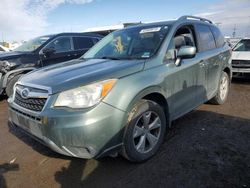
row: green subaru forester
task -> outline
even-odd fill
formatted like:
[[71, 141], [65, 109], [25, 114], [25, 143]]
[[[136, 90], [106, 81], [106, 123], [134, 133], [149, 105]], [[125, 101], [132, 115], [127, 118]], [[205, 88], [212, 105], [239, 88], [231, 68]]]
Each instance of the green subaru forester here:
[[99, 42], [81, 58], [31, 72], [20, 79], [14, 88], [14, 95], [8, 99], [9, 105], [9, 118], [11, 125], [27, 133], [57, 152], [65, 155], [83, 158], [96, 158], [107, 155], [115, 155], [119, 153], [131, 161], [140, 162], [147, 160], [155, 154], [163, 141], [167, 129], [172, 121], [187, 113], [207, 101], [216, 104], [222, 104], [227, 100], [231, 77], [231, 52], [218, 28], [210, 20], [191, 16], [183, 16], [177, 20], [171, 21], [137, 25], [113, 32]]

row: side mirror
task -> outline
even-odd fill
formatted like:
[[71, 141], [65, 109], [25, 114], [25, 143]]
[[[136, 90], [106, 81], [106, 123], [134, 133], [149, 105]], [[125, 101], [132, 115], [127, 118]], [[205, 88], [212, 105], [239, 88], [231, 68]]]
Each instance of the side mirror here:
[[55, 53], [55, 49], [51, 48], [46, 48], [42, 50], [43, 54], [47, 57], [48, 57], [53, 54]]
[[177, 54], [177, 58], [175, 62], [176, 66], [180, 66], [181, 64], [181, 59], [185, 59], [192, 58], [195, 56], [196, 52], [196, 47], [190, 46], [183, 46], [178, 50]]

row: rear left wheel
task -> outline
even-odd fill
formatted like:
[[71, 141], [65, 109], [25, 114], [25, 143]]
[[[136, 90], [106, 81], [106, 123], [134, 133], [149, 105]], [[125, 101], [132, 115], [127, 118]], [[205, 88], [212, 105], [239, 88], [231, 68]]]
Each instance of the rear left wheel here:
[[212, 98], [209, 102], [213, 104], [217, 104], [219, 105], [225, 103], [226, 100], [228, 96], [229, 91], [230, 81], [228, 74], [226, 72], [222, 72], [220, 79], [219, 86], [217, 92], [217, 93], [214, 98]]

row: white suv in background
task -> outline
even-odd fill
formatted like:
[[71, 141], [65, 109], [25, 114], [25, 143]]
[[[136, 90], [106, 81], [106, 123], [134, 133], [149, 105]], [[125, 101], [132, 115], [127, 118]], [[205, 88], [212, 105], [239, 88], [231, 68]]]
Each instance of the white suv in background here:
[[242, 39], [234, 46], [232, 56], [232, 66], [234, 75], [238, 75], [246, 73], [250, 73], [250, 38], [248, 39]]

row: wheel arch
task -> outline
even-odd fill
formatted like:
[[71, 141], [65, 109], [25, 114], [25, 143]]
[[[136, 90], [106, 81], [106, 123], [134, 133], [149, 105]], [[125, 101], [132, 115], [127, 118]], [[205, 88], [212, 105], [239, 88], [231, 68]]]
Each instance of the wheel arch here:
[[165, 96], [163, 91], [162, 90], [159, 86], [151, 86], [138, 93], [134, 98], [129, 105], [128, 109], [128, 113], [132, 109], [137, 102], [143, 99], [145, 100], [149, 100], [155, 102], [160, 105], [163, 109], [166, 117], [167, 126], [171, 127], [171, 119], [170, 115], [169, 104]]
[[148, 94], [141, 99], [150, 100], [154, 102], [155, 102], [161, 106], [164, 111], [165, 115], [168, 121], [169, 119], [169, 106], [167, 101], [165, 97], [161, 93], [157, 92], [153, 92], [149, 94]]
[[232, 72], [230, 68], [228, 67], [226, 67], [222, 70], [227, 73], [231, 81], [232, 76]]
[[8, 72], [4, 75], [3, 84], [3, 86], [2, 84], [3, 88], [6, 88], [8, 81], [10, 77], [10, 76], [14, 76], [13, 77], [20, 74], [25, 74], [31, 71], [37, 69], [35, 68], [23, 68], [21, 69], [13, 70]]

